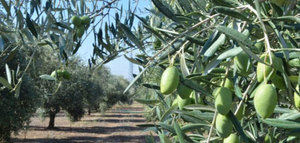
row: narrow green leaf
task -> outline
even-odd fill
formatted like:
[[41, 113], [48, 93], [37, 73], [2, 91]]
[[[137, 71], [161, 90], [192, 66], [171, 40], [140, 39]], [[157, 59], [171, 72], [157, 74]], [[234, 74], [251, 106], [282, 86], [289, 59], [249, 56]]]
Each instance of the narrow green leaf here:
[[40, 75], [40, 78], [46, 80], [52, 80], [53, 81], [57, 79], [49, 75], [45, 74], [44, 75]]
[[217, 40], [210, 46], [204, 54], [205, 57], [208, 58], [214, 55], [214, 54], [219, 48], [219, 47], [225, 43], [226, 38], [225, 34], [221, 34]]
[[281, 21], [291, 21], [295, 22], [299, 24], [300, 22], [300, 18], [295, 16], [283, 16], [279, 17], [270, 18], [273, 19]]
[[11, 90], [12, 89], [14, 89], [12, 87], [5, 78], [1, 77], [0, 78], [0, 83], [7, 88]]
[[155, 6], [156, 7], [157, 7], [159, 11], [165, 15], [167, 17], [172, 20], [176, 22], [180, 22], [181, 21], [177, 19], [175, 14], [173, 14], [173, 12], [168, 8], [159, 0], [151, 0]]
[[243, 20], [244, 21], [249, 21], [249, 20], [246, 15], [245, 16], [242, 12], [238, 11], [235, 10], [228, 7], [221, 6], [217, 6], [213, 8], [215, 9], [215, 10], [220, 13], [223, 14], [239, 19]]
[[30, 16], [27, 12], [26, 20], [25, 18], [26, 24], [31, 33], [37, 38], [38, 34], [35, 28], [33, 23], [30, 18]]
[[153, 35], [162, 41], [165, 42], [164, 38], [160, 35], [162, 34], [158, 34], [160, 33], [158, 32], [153, 28], [149, 25], [148, 24], [145, 19], [142, 18], [136, 15], [135, 15], [139, 20], [140, 18], [140, 20], [145, 28], [150, 32], [153, 34], [155, 34]]
[[189, 116], [200, 119], [201, 120], [211, 121], [213, 119], [214, 113], [210, 112], [206, 112], [194, 111], [183, 111], [179, 110], [181, 111], [177, 111], [175, 112], [180, 114]]
[[127, 26], [119, 22], [118, 23], [118, 24], [122, 30], [123, 30], [126, 35], [139, 49], [144, 50], [142, 42], [135, 36]]
[[184, 77], [188, 76], [190, 74], [185, 60], [185, 54], [183, 53], [181, 53], [180, 58], [180, 66], [182, 73]]
[[175, 129], [174, 130], [173, 126], [171, 126], [165, 123], [159, 122], [161, 123], [158, 123], [159, 126], [164, 129], [169, 131], [170, 132], [174, 134], [176, 134]]
[[132, 63], [139, 65], [143, 65], [141, 62], [133, 58], [127, 57], [129, 56], [124, 55], [125, 58]]
[[282, 114], [278, 119], [287, 120], [292, 120], [297, 121], [295, 120], [300, 119], [300, 113], [296, 111], [295, 112], [287, 113]]
[[233, 57], [237, 55], [244, 50], [240, 47], [236, 47], [231, 49], [230, 49], [224, 52], [220, 55], [219, 55], [217, 59], [219, 60], [223, 60], [227, 58]]
[[242, 95], [243, 96], [240, 88], [239, 88], [238, 84], [235, 84], [234, 91], [235, 91], [235, 95], [236, 95], [241, 99], [242, 99]]
[[6, 63], [5, 65], [6, 74], [7, 78], [7, 82], [11, 85], [12, 81], [12, 77], [10, 69], [8, 65]]
[[161, 121], [164, 121], [168, 118], [166, 117], [170, 117], [168, 116], [174, 112], [172, 111], [178, 107], [179, 106], [172, 106], [166, 111], [165, 112], [161, 118]]
[[215, 69], [213, 68], [216, 68], [222, 61], [217, 59], [217, 57], [215, 58], [210, 62], [207, 64], [204, 70], [204, 71], [203, 75], [207, 75], [208, 74], [212, 71]]
[[278, 119], [274, 119], [268, 118], [263, 120], [262, 118], [262, 122], [263, 122], [271, 126], [278, 127], [278, 128], [291, 129], [299, 129], [300, 127], [300, 123], [298, 122], [286, 120]]
[[212, 107], [207, 105], [195, 104], [190, 104], [192, 105], [188, 105], [184, 106], [185, 109], [194, 110], [209, 111], [213, 112], [216, 110]]
[[152, 84], [144, 83], [142, 85], [148, 88], [155, 89], [156, 90], [160, 90], [160, 86]]
[[184, 137], [184, 133], [182, 132], [180, 127], [178, 123], [175, 121], [174, 124], [174, 128], [177, 135], [180, 143], [185, 143]]
[[198, 123], [196, 124], [189, 124], [185, 125], [181, 128], [183, 133], [189, 132], [196, 129], [201, 129], [203, 127], [210, 127], [210, 125], [208, 124], [204, 124]]
[[234, 29], [223, 26], [217, 26], [217, 28], [216, 28], [219, 32], [223, 33], [227, 36], [240, 43], [249, 47], [253, 46], [252, 45], [252, 43], [250, 39], [246, 36], [240, 32]]

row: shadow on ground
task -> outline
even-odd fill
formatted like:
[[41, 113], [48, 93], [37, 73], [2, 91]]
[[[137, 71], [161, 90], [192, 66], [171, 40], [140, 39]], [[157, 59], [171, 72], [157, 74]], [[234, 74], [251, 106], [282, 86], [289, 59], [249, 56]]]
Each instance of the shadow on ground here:
[[[141, 131], [145, 128], [140, 127], [128, 126], [117, 126], [115, 127], [58, 127], [54, 129], [51, 130], [54, 131], [59, 131], [70, 132], [87, 133], [91, 133], [106, 134], [110, 134], [114, 132], [131, 131], [137, 131], [141, 130]], [[39, 131], [43, 131], [48, 130], [44, 127], [38, 126], [29, 126], [29, 130]]]

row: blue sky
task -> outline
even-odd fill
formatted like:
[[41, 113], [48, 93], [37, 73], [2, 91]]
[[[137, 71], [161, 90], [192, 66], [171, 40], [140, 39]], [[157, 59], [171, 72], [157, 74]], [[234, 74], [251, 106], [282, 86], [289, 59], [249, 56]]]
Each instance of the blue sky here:
[[[129, 61], [122, 56], [112, 61], [105, 65], [105, 66], [110, 68], [112, 74], [116, 75], [120, 75], [126, 77], [124, 78], [128, 78], [130, 77], [129, 72]], [[94, 34], [90, 34], [84, 42], [78, 52], [78, 54], [84, 61], [85, 63], [91, 57], [93, 50], [92, 43], [94, 42], [93, 35]], [[151, 8], [152, 6], [151, 1], [149, 0], [138, 0], [137, 14], [141, 16], [146, 16], [147, 14], [145, 10], [145, 8]], [[121, 0], [118, 7], [122, 7], [120, 6], [123, 5], [123, 9], [126, 10], [128, 9], [128, 0]], [[137, 65], [133, 65], [133, 73], [138, 73], [138, 69]], [[133, 24], [137, 24], [138, 20], [139, 19], [135, 19]], [[136, 3], [132, 3], [131, 6], [131, 7], [135, 6]], [[115, 12], [112, 12], [111, 15], [114, 16]], [[113, 20], [112, 16], [110, 19]]]

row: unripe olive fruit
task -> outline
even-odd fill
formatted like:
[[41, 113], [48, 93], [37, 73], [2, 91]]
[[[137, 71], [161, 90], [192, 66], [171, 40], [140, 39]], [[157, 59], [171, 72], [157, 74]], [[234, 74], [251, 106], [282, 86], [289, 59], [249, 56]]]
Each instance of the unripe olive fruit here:
[[75, 25], [76, 26], [80, 26], [81, 24], [81, 18], [77, 16], [73, 16], [71, 19], [71, 23]]
[[193, 90], [189, 88], [182, 84], [179, 84], [177, 88], [177, 91], [179, 95], [182, 99], [185, 99], [190, 97], [191, 93]]
[[277, 103], [277, 93], [275, 87], [270, 84], [264, 84], [260, 86], [259, 86], [256, 92], [255, 91], [254, 100], [254, 106], [258, 115], [262, 117], [264, 119], [270, 117], [273, 113]]
[[250, 98], [253, 98], [256, 92], [259, 88], [261, 86], [265, 84], [264, 82], [260, 83], [259, 84], [253, 91], [250, 96]]
[[63, 70], [62, 72], [63, 78], [69, 80], [71, 78], [71, 74], [66, 70]]
[[161, 93], [166, 95], [169, 94], [170, 94], [175, 91], [179, 83], [179, 73], [176, 67], [175, 66], [171, 66], [167, 68], [163, 73], [161, 79], [160, 85], [160, 89]]
[[220, 87], [219, 89], [218, 87], [218, 91], [216, 91], [215, 108], [217, 109], [218, 113], [223, 114], [221, 115], [226, 115], [230, 110], [232, 102], [232, 94], [230, 90], [228, 88], [224, 87]]
[[228, 137], [223, 140], [223, 143], [239, 143], [239, 138], [237, 134], [230, 134]]
[[[264, 79], [265, 76], [266, 78], [270, 76], [269, 80], [270, 79], [272, 79], [272, 77], [275, 73], [275, 71], [272, 67], [259, 62], [257, 65], [257, 80], [258, 82], [262, 82]], [[265, 53], [266, 54], [261, 55], [260, 59], [264, 61], [266, 63], [270, 64], [270, 61], [269, 54]], [[273, 54], [271, 54], [272, 62], [275, 62], [275, 55]], [[265, 59], [266, 57], [266, 61]]]
[[227, 78], [225, 80], [225, 84], [223, 79], [220, 85], [221, 86], [222, 86], [224, 82], [224, 87], [225, 87], [231, 90], [234, 90], [234, 85], [231, 79]]
[[81, 18], [80, 16], [81, 22], [81, 24], [86, 25], [90, 24], [90, 18], [87, 16], [82, 16]]
[[286, 85], [285, 87], [285, 82], [283, 78], [283, 77], [280, 76], [276, 74], [274, 74], [274, 75], [271, 81], [272, 81], [273, 85], [274, 84], [276, 88], [281, 89], [285, 89]]
[[[295, 107], [300, 108], [300, 95], [298, 94], [296, 93], [298, 92], [294, 92], [294, 99]], [[296, 89], [299, 93], [299, 85], [297, 85]]]
[[76, 29], [76, 33], [77, 37], [81, 38], [83, 35], [85, 30], [83, 26], [81, 26]]
[[[245, 76], [249, 75], [251, 71], [250, 72], [251, 68], [251, 63], [249, 57], [245, 52], [241, 52], [241, 53], [234, 57], [234, 63], [236, 66], [238, 73], [240, 73], [240, 74]], [[248, 64], [249, 62], [249, 66]]]
[[300, 59], [298, 58], [296, 58], [291, 60], [287, 63], [291, 66], [294, 67], [300, 67]]
[[216, 129], [219, 134], [222, 138], [226, 138], [227, 137], [231, 134], [233, 127], [233, 125], [230, 119], [225, 115], [218, 114], [216, 118]]

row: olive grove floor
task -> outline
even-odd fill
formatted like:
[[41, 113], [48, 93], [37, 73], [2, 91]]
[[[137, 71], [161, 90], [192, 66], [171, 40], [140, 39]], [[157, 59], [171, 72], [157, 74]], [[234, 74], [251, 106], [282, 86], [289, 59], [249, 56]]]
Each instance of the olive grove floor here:
[[120, 143], [118, 142], [127, 143], [136, 143], [145, 142], [145, 137], [150, 135], [149, 131], [147, 132], [143, 130], [146, 128], [139, 127], [135, 125], [146, 123], [146, 121], [142, 115], [143, 107], [138, 104], [134, 104], [130, 106], [116, 106], [104, 114], [97, 113], [93, 113], [90, 115], [86, 115], [81, 121], [73, 123], [69, 121], [67, 116], [63, 113], [59, 113], [56, 117], [55, 122], [55, 126], [58, 128], [54, 130], [46, 130], [47, 124], [49, 120], [47, 117], [44, 121], [37, 117], [33, 117], [27, 131], [23, 130], [17, 135], [13, 135], [13, 142], [20, 143], [26, 142], [27, 143], [64, 143], [68, 142], [87, 143]]

